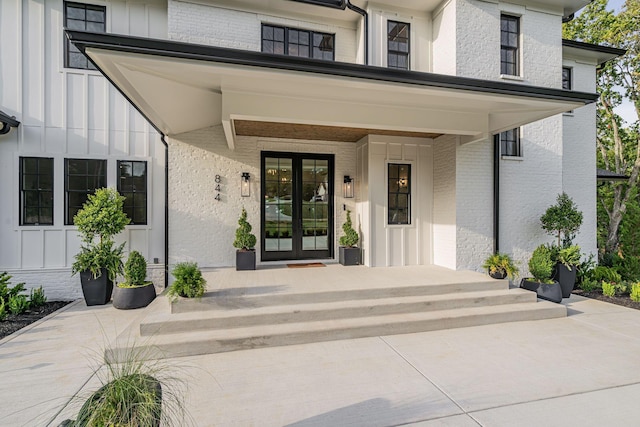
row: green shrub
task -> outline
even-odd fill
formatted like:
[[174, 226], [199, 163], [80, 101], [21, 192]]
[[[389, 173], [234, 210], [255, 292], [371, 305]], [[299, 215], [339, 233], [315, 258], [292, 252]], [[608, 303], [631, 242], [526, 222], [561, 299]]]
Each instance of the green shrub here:
[[581, 253], [579, 245], [573, 245], [559, 249], [556, 257], [556, 261], [564, 265], [570, 270], [576, 266], [580, 264]]
[[133, 251], [130, 253], [124, 268], [124, 275], [126, 284], [136, 286], [143, 286], [145, 283], [147, 272], [147, 263], [144, 257], [137, 251]]
[[551, 283], [552, 272], [554, 263], [551, 258], [551, 252], [549, 247], [545, 245], [539, 245], [534, 251], [528, 264], [529, 270], [535, 280], [542, 283]]
[[0, 321], [4, 321], [7, 318], [8, 314], [6, 308], [5, 302], [3, 298], [0, 298]]
[[640, 283], [634, 283], [631, 286], [630, 300], [637, 302], [640, 302]]
[[35, 308], [43, 306], [46, 302], [47, 301], [47, 297], [46, 297], [43, 289], [41, 285], [39, 288], [32, 288], [31, 290], [29, 299], [31, 307]]
[[616, 287], [614, 283], [606, 282], [608, 281], [603, 281], [602, 284], [602, 291], [605, 296], [613, 297], [616, 293]]
[[357, 245], [359, 238], [358, 233], [352, 228], [351, 211], [347, 210], [346, 218], [346, 222], [342, 225], [342, 229], [345, 235], [340, 237], [339, 242], [340, 246], [347, 247], [353, 247]]
[[588, 278], [584, 278], [579, 285], [582, 290], [586, 292], [591, 292], [593, 291], [599, 287], [599, 283], [596, 281], [592, 279]]
[[506, 274], [512, 281], [519, 272], [518, 268], [514, 262], [508, 254], [498, 252], [489, 256], [481, 267], [487, 270], [490, 274], [494, 274], [499, 272], [505, 274]]
[[583, 220], [583, 213], [577, 209], [577, 206], [569, 196], [564, 192], [558, 195], [556, 204], [549, 207], [540, 219], [543, 229], [549, 234], [556, 237], [558, 246], [566, 247], [571, 245], [576, 233], [579, 229]]
[[172, 300], [176, 299], [179, 296], [189, 298], [198, 298], [202, 296], [206, 289], [206, 281], [203, 277], [196, 263], [190, 262], [177, 263], [172, 272], [175, 279], [174, 283], [170, 287], [167, 293], [168, 297]]
[[4, 273], [0, 273], [0, 297], [6, 302], [12, 297], [16, 296], [21, 292], [25, 291], [24, 283], [19, 283], [12, 287], [10, 287], [10, 280], [12, 277], [6, 272], [2, 272]]
[[594, 255], [589, 253], [589, 256], [577, 266], [576, 279], [576, 284], [582, 288], [581, 284], [587, 279], [591, 278], [591, 273], [595, 266]]
[[630, 255], [622, 257], [616, 255], [613, 259], [613, 266], [620, 275], [622, 280], [633, 281], [640, 281], [640, 258]]
[[10, 297], [8, 301], [7, 306], [12, 315], [18, 315], [23, 313], [27, 311], [30, 307], [30, 305], [26, 295], [21, 294]]
[[591, 278], [596, 281], [599, 282], [605, 281], [618, 283], [622, 280], [620, 274], [614, 269], [616, 268], [602, 266], [598, 266], [593, 269], [591, 274]]
[[251, 233], [252, 228], [251, 224], [247, 220], [247, 213], [244, 207], [242, 211], [238, 222], [239, 226], [236, 230], [235, 235], [235, 241], [233, 242], [233, 246], [238, 249], [245, 250], [249, 250], [254, 248], [256, 244], [257, 239], [255, 235]]

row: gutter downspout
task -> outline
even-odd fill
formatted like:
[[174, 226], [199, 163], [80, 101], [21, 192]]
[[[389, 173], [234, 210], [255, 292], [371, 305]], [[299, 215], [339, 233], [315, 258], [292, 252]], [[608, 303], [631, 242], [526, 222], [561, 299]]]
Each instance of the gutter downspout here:
[[165, 277], [164, 282], [165, 290], [168, 286], [169, 274], [169, 165], [168, 167], [169, 159], [169, 148], [164, 133], [160, 133], [162, 142], [165, 148], [165, 197], [164, 208], [165, 218], [164, 231], [165, 235], [164, 242], [164, 254], [165, 262], [164, 271]]
[[493, 178], [494, 188], [493, 192], [494, 204], [493, 208], [494, 214], [494, 253], [498, 253], [500, 248], [499, 244], [500, 228], [499, 218], [500, 208], [500, 141], [499, 134], [494, 135], [494, 151]]
[[346, 0], [346, 7], [351, 10], [361, 15], [364, 19], [364, 65], [369, 65], [369, 47], [368, 49], [369, 42], [368, 35], [369, 37], [369, 32], [368, 13], [363, 9], [359, 7], [352, 4], [350, 0]]

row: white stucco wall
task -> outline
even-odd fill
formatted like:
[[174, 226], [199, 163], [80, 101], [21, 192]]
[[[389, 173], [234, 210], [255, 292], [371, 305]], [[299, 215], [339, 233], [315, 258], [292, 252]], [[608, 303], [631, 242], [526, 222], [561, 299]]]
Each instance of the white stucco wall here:
[[[128, 226], [116, 240], [127, 241], [126, 251], [139, 250], [151, 265], [156, 257], [161, 265], [164, 261], [164, 149], [158, 134], [99, 72], [64, 68], [63, 0], [24, 1], [20, 0], [2, 0], [0, 4], [0, 39], [2, 43], [0, 67], [0, 109], [18, 119], [22, 124], [7, 135], [0, 135], [0, 271], [6, 270], [14, 276], [14, 283], [25, 281], [29, 287], [42, 285], [49, 299], [71, 299], [80, 295], [79, 277], [70, 278], [70, 267], [80, 246], [76, 228], [65, 224], [64, 158], [107, 159], [107, 186], [117, 186], [117, 160], [146, 160], [148, 173], [148, 225]], [[20, 226], [19, 191], [19, 157], [45, 157], [54, 159], [54, 224], [45, 226]], [[167, 12], [165, 3], [156, 0], [142, 1], [89, 1], [83, 2], [106, 6], [107, 32], [166, 39]]]
[[362, 55], [358, 45], [360, 38], [357, 22], [353, 24], [345, 22], [344, 24], [328, 23], [326, 19], [320, 18], [313, 20], [291, 14], [271, 14], [246, 10], [240, 10], [188, 1], [168, 0], [168, 35], [170, 39], [179, 41], [223, 47], [255, 51], [261, 51], [261, 24], [263, 23], [335, 34], [335, 61], [356, 63], [358, 55]]
[[457, 209], [456, 178], [456, 148], [458, 141], [458, 137], [453, 135], [447, 135], [435, 139], [433, 147], [433, 228], [433, 263], [447, 268], [456, 269], [457, 261], [457, 247], [456, 226], [457, 220], [456, 213]]
[[[235, 149], [229, 150], [221, 125], [176, 136], [169, 139], [169, 149], [170, 247], [170, 265], [184, 261], [195, 261], [202, 267], [235, 266], [235, 249], [232, 245], [237, 227], [237, 221], [243, 205], [247, 211], [248, 218], [258, 239], [257, 258], [260, 264], [260, 156], [262, 151], [274, 151], [331, 154], [335, 154], [335, 212], [334, 252], [337, 260], [337, 242], [342, 233], [341, 228], [347, 216], [343, 206], [355, 213], [355, 199], [344, 199], [342, 193], [342, 181], [344, 175], [356, 176], [356, 143], [270, 139], [253, 137], [238, 137]], [[251, 176], [251, 197], [243, 198], [240, 194], [240, 179], [242, 172], [249, 172]], [[215, 201], [215, 175], [221, 176], [221, 201]], [[353, 215], [354, 228], [359, 229], [357, 215]]]

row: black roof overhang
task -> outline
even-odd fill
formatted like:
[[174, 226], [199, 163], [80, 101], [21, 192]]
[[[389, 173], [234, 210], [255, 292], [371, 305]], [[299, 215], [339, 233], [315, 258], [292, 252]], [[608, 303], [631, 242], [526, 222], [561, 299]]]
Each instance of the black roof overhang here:
[[99, 48], [125, 52], [213, 62], [320, 74], [339, 77], [348, 77], [430, 87], [534, 98], [572, 102], [587, 104], [596, 102], [598, 94], [512, 83], [414, 71], [401, 70], [365, 65], [340, 62], [333, 62], [258, 52], [138, 37], [79, 31], [65, 30], [67, 37], [83, 54], [87, 48]]

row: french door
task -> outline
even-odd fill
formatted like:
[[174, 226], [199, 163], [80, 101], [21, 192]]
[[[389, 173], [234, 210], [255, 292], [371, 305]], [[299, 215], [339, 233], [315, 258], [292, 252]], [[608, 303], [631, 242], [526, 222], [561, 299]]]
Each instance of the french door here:
[[266, 261], [273, 260], [324, 259], [333, 257], [334, 159], [334, 155], [317, 154], [270, 152], [263, 152], [261, 158], [261, 228], [262, 250], [261, 259]]

